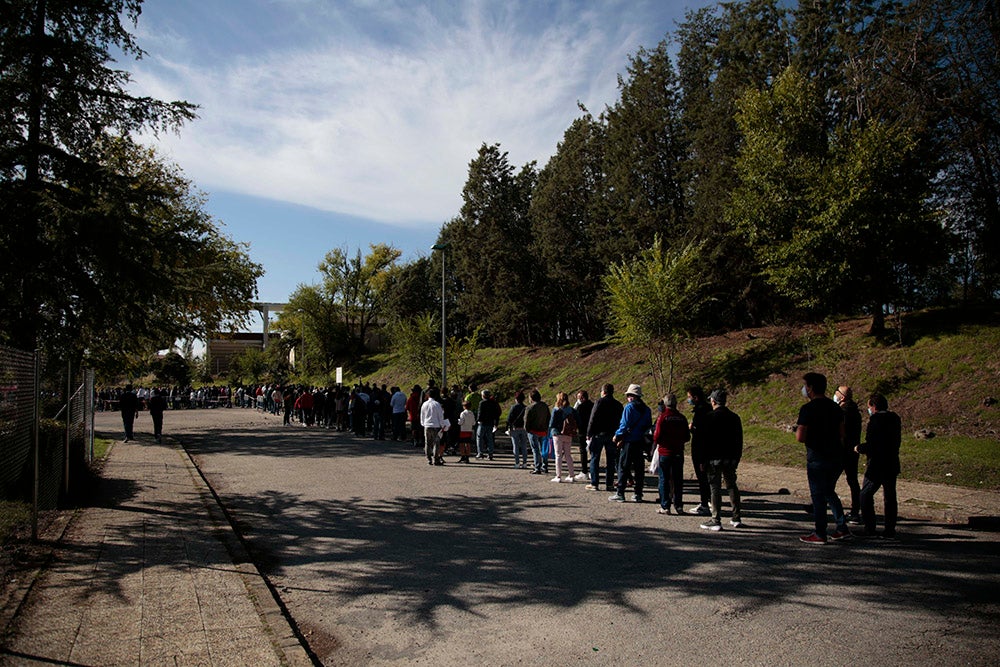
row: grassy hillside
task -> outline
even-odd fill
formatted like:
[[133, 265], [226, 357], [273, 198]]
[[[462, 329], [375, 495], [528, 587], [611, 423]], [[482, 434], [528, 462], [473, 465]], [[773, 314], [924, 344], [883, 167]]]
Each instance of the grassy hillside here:
[[[904, 423], [903, 476], [911, 479], [1000, 490], [1000, 402], [1000, 326], [997, 311], [971, 313], [936, 310], [907, 315], [899, 328], [883, 339], [867, 336], [868, 320], [854, 319], [811, 325], [748, 329], [690, 341], [677, 352], [673, 388], [682, 397], [685, 385], [698, 383], [709, 389], [723, 385], [730, 391], [730, 406], [742, 416], [746, 429], [746, 457], [761, 463], [803, 466], [804, 454], [791, 433], [802, 398], [799, 392], [803, 373], [810, 370], [826, 373], [832, 386], [849, 383], [862, 407], [871, 391], [883, 392]], [[645, 350], [604, 344], [552, 348], [481, 349], [469, 371], [469, 379], [494, 390], [506, 404], [516, 389], [538, 387], [549, 403], [557, 391], [589, 390], [594, 395], [601, 384], [611, 382], [620, 389], [633, 382], [642, 384], [650, 398], [670, 387], [657, 388]], [[392, 353], [370, 357], [348, 371], [347, 377], [407, 386], [428, 380], [403, 368]], [[922, 429], [935, 433], [933, 438], [919, 441], [913, 434]]]

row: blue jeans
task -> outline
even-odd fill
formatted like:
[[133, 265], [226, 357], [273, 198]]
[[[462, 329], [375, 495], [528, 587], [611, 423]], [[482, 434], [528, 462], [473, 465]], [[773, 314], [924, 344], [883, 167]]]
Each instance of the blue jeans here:
[[480, 423], [477, 427], [477, 455], [480, 456], [484, 454], [492, 456], [494, 449], [494, 436], [493, 427]]
[[527, 431], [523, 429], [511, 429], [510, 434], [515, 460], [515, 466], [521, 464], [527, 465], [527, 456], [529, 448], [529, 441]]
[[827, 508], [829, 504], [837, 530], [846, 531], [846, 519], [841, 501], [837, 495], [835, 489], [836, 483], [843, 469], [841, 460], [820, 459], [807, 462], [807, 476], [813, 507], [816, 534], [824, 539], [827, 535]]
[[618, 495], [624, 496], [627, 485], [626, 480], [628, 476], [628, 471], [632, 471], [634, 486], [634, 494], [637, 500], [641, 500], [643, 496], [644, 483], [646, 469], [644, 456], [646, 446], [645, 441], [623, 442], [619, 456], [617, 491]]
[[406, 426], [406, 419], [407, 417], [406, 412], [401, 412], [392, 414], [392, 435], [394, 440], [405, 440]]
[[604, 452], [605, 481], [604, 488], [611, 492], [615, 485], [615, 472], [618, 468], [618, 450], [610, 435], [595, 435], [590, 440], [590, 486], [600, 486], [601, 468], [601, 451]]
[[528, 432], [528, 440], [532, 455], [532, 462], [533, 470], [540, 472], [548, 470], [547, 460], [542, 457], [542, 442], [545, 436], [543, 435], [538, 435]]
[[[658, 471], [659, 481], [658, 487], [661, 507], [667, 510], [672, 503], [679, 514], [683, 509], [683, 467], [684, 459], [683, 454], [671, 456], [660, 456], [659, 457], [659, 467]], [[673, 494], [669, 492], [672, 486]]]
[[610, 435], [596, 435], [591, 438], [589, 449], [589, 469], [591, 485], [595, 487], [599, 487], [599, 473], [601, 452], [605, 452], [606, 472], [606, 483], [605, 488], [609, 491], [613, 491], [618, 452]]
[[866, 471], [863, 486], [860, 493], [861, 510], [866, 534], [874, 534], [876, 525], [876, 516], [874, 506], [874, 494], [881, 486], [884, 496], [884, 534], [891, 536], [895, 534], [898, 510], [898, 505], [896, 487], [896, 474], [883, 475], [874, 470]]

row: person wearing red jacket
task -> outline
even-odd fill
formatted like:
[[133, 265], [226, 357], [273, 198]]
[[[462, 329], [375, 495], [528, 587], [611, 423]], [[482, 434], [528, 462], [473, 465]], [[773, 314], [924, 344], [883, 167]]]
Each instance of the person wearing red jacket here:
[[420, 424], [420, 411], [422, 403], [422, 391], [420, 385], [414, 385], [409, 396], [406, 401], [405, 408], [408, 415], [411, 427], [411, 443], [414, 447], [424, 445], [424, 435], [423, 430]]
[[683, 513], [683, 485], [684, 443], [690, 439], [690, 433], [686, 417], [677, 410], [677, 398], [672, 392], [662, 398], [662, 409], [655, 424], [654, 435], [656, 451], [652, 454], [659, 457], [658, 465], [660, 508], [656, 511], [660, 514], [670, 514], [671, 499], [675, 513], [679, 515]]

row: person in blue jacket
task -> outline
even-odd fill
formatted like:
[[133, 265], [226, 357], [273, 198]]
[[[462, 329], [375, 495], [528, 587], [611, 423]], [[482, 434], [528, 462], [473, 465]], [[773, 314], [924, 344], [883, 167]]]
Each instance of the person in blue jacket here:
[[613, 440], [619, 450], [617, 492], [609, 497], [610, 502], [625, 502], [625, 490], [628, 476], [625, 471], [631, 470], [634, 481], [634, 494], [632, 498], [634, 502], [642, 502], [645, 472], [645, 459], [647, 452], [646, 435], [652, 424], [652, 416], [650, 408], [642, 401], [642, 390], [640, 385], [631, 383], [625, 393], [627, 401], [623, 411], [620, 423]]

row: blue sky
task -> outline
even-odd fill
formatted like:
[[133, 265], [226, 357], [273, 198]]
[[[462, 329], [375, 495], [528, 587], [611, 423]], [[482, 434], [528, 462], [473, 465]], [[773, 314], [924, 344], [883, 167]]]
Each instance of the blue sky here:
[[682, 20], [686, 10], [716, 4], [705, 0], [456, 1], [424, 2], [378, 0], [146, 0], [135, 34], [148, 56], [136, 63], [120, 63], [134, 74], [133, 92], [169, 100], [182, 99], [200, 105], [199, 119], [154, 142], [208, 197], [207, 209], [232, 239], [249, 244], [249, 254], [266, 272], [258, 284], [260, 301], [284, 302], [298, 285], [318, 283], [317, 266], [331, 248], [366, 249], [370, 243], [392, 243], [409, 259], [428, 254], [443, 223], [458, 214], [469, 162], [483, 143], [499, 143], [516, 168], [534, 159], [543, 167], [578, 112], [578, 100], [596, 114], [617, 99], [617, 78], [640, 45], [651, 49]]

